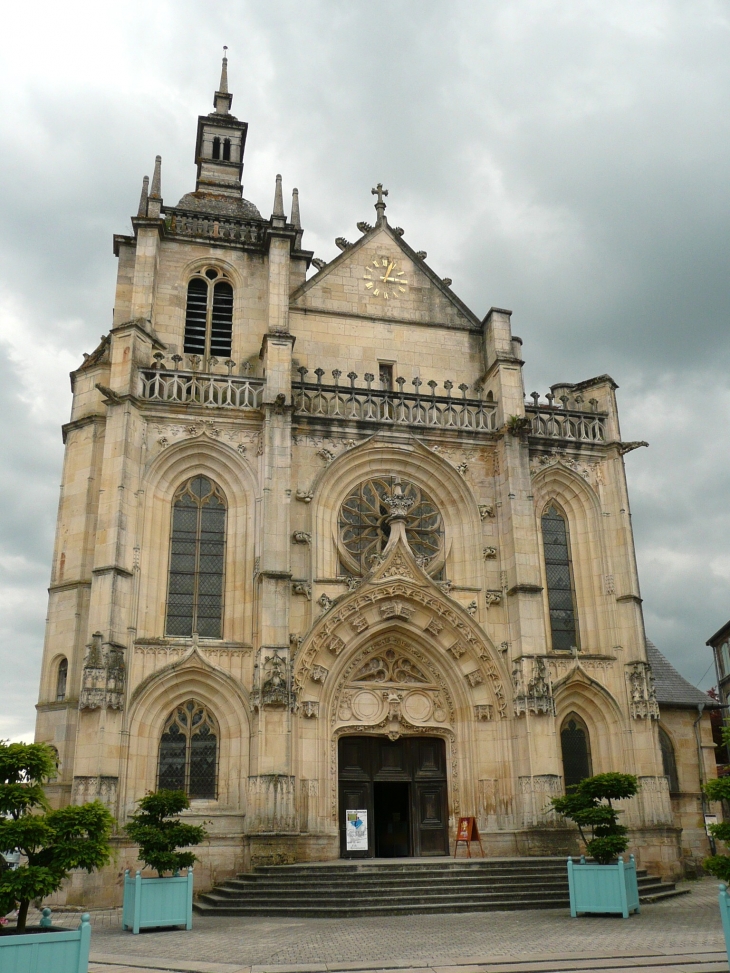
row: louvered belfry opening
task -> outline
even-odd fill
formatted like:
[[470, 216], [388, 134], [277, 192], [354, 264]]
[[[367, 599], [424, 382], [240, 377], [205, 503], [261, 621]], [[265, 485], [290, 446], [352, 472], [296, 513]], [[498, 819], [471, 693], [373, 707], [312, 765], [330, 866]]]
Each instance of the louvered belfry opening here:
[[206, 361], [211, 358], [225, 359], [230, 357], [232, 346], [233, 303], [234, 298], [233, 289], [229, 282], [221, 277], [217, 269], [209, 268], [202, 274], [194, 276], [189, 282], [187, 294], [184, 346], [184, 353], [201, 357]]
[[187, 481], [176, 493], [173, 508], [166, 632], [169, 636], [190, 637], [196, 632], [201, 638], [222, 638], [223, 588], [225, 545], [226, 511], [225, 499], [219, 488], [204, 476], [196, 476]]
[[561, 730], [561, 743], [565, 788], [570, 787], [591, 776], [590, 740], [587, 728], [582, 720], [573, 712], [564, 720]]
[[218, 358], [230, 357], [231, 349], [233, 310], [233, 289], [227, 281], [218, 281], [213, 288], [213, 302], [211, 320], [210, 345], [210, 355]]
[[190, 700], [177, 707], [167, 719], [160, 741], [158, 773], [158, 785], [159, 789], [182, 790], [192, 799], [215, 799], [217, 791], [217, 779], [218, 733], [217, 723], [207, 707], [195, 700]]
[[552, 640], [553, 651], [569, 651], [579, 645], [569, 541], [566, 519], [552, 503], [543, 515], [541, 520]]

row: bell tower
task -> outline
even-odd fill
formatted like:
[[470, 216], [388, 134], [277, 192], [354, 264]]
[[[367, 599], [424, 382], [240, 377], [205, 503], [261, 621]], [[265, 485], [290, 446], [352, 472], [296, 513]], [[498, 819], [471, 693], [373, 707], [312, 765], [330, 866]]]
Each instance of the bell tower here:
[[214, 112], [198, 117], [198, 123], [195, 156], [197, 169], [196, 192], [240, 199], [242, 194], [241, 176], [248, 124], [239, 120], [230, 113], [233, 97], [228, 91], [227, 60], [224, 47], [220, 85], [214, 96]]

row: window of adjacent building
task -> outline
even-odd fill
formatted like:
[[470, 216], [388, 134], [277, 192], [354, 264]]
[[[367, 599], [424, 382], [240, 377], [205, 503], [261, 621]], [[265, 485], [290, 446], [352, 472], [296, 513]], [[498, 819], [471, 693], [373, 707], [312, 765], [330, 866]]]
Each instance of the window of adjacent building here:
[[68, 665], [68, 662], [66, 658], [62, 658], [58, 665], [56, 685], [56, 701], [60, 702], [65, 700], [67, 687]]
[[550, 504], [541, 519], [552, 643], [553, 651], [568, 651], [579, 645], [572, 569], [568, 529], [566, 519], [555, 504]]
[[215, 719], [205, 705], [191, 699], [176, 708], [166, 721], [160, 742], [157, 785], [159, 789], [182, 790], [192, 799], [215, 799], [217, 791], [217, 761], [219, 733]]
[[679, 793], [680, 789], [679, 784], [675, 752], [671, 739], [663, 728], [658, 727], [660, 747], [662, 756], [663, 770], [664, 774], [667, 778], [670, 793]]
[[231, 285], [216, 268], [210, 268], [192, 277], [188, 284], [185, 325], [184, 348], [185, 353], [198, 355], [205, 358], [229, 358], [231, 353], [233, 309], [233, 289]]
[[565, 788], [578, 784], [588, 777], [592, 776], [590, 746], [590, 738], [586, 725], [577, 714], [573, 713], [567, 716], [562, 725], [561, 732], [561, 743]]
[[225, 498], [217, 485], [204, 476], [195, 476], [183, 484], [176, 493], [173, 504], [166, 628], [166, 635], [188, 637], [195, 633], [204, 638], [222, 638], [222, 624], [226, 515]]
[[[391, 512], [384, 498], [391, 496], [398, 478], [393, 475], [373, 478], [363, 482], [350, 492], [342, 504], [339, 517], [340, 559], [345, 570], [354, 575], [365, 575], [371, 570], [384, 550], [390, 535], [389, 519]], [[404, 481], [400, 484], [404, 494], [413, 501], [406, 516], [405, 525], [408, 542], [415, 556], [436, 579], [443, 565], [443, 519], [434, 502], [427, 493], [414, 484]]]
[[726, 677], [730, 675], [730, 642], [726, 641], [719, 646], [718, 655], [720, 666], [721, 676]]

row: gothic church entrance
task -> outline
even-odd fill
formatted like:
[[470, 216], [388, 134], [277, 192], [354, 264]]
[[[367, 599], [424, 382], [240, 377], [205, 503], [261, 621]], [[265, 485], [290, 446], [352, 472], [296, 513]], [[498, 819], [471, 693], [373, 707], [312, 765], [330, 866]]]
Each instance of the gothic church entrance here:
[[[437, 737], [402, 737], [394, 741], [384, 736], [350, 736], [339, 739], [339, 813], [341, 844], [341, 857], [351, 858], [440, 856], [449, 854], [445, 742]], [[345, 826], [347, 811], [366, 810], [368, 818], [368, 848], [348, 851]]]

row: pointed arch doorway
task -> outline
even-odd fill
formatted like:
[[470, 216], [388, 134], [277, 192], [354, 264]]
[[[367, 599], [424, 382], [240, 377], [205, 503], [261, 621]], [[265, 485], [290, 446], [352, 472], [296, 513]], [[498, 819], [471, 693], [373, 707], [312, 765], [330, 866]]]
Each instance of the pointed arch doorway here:
[[[341, 858], [381, 858], [445, 856], [449, 855], [445, 740], [436, 736], [402, 736], [395, 740], [385, 736], [342, 736], [338, 742], [338, 779]], [[367, 847], [348, 848], [346, 820], [348, 812], [367, 811]]]

